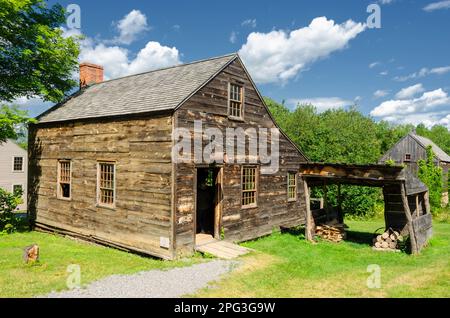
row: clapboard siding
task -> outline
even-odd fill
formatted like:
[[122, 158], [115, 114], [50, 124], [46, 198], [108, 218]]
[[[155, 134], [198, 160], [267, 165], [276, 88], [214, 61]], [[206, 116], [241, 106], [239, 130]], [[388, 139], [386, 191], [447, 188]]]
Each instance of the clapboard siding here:
[[[297, 172], [300, 162], [307, 161], [297, 149], [284, 135], [280, 134], [279, 149], [280, 147], [279, 172], [269, 175], [259, 174], [257, 208], [241, 209], [241, 164], [223, 164], [223, 202], [222, 223], [225, 239], [233, 241], [241, 241], [251, 239], [271, 233], [273, 229], [282, 226], [292, 226], [304, 223], [305, 203], [302, 182], [298, 177], [298, 201], [288, 202], [287, 197], [287, 172], [292, 171]], [[177, 127], [186, 128], [193, 131], [194, 120], [203, 120], [203, 129], [210, 128], [220, 128], [225, 138], [225, 129], [240, 127], [244, 129], [251, 128], [275, 128], [276, 126], [239, 61], [236, 60], [193, 96], [179, 109], [174, 114]], [[196, 167], [194, 163], [178, 163], [175, 169], [176, 180], [175, 184], [176, 202], [175, 212], [176, 232], [176, 249], [178, 254], [189, 253], [194, 249], [196, 173]], [[228, 119], [228, 85], [229, 81], [242, 83], [244, 87], [245, 104], [244, 122]], [[245, 150], [248, 158], [248, 142]], [[209, 142], [204, 139], [203, 146]]]
[[[170, 238], [172, 229], [171, 188], [172, 167], [171, 158], [171, 145], [172, 118], [168, 115], [138, 119], [99, 120], [94, 122], [78, 122], [30, 126], [30, 158], [30, 211], [36, 218], [36, 225], [75, 233], [117, 245], [166, 258], [172, 258], [172, 250], [160, 248], [160, 237]], [[116, 209], [101, 208], [96, 205], [97, 160], [111, 160], [116, 162]], [[72, 199], [68, 201], [57, 198], [57, 159], [70, 159], [72, 163]]]
[[[1, 188], [9, 192], [13, 192], [13, 185], [21, 185], [23, 190], [23, 203], [18, 205], [17, 209], [22, 210], [26, 210], [27, 208], [26, 200], [27, 196], [27, 178], [28, 160], [27, 151], [22, 148], [13, 141], [8, 139], [5, 143], [0, 143], [0, 188]], [[23, 157], [23, 171], [13, 171], [13, 157]]]

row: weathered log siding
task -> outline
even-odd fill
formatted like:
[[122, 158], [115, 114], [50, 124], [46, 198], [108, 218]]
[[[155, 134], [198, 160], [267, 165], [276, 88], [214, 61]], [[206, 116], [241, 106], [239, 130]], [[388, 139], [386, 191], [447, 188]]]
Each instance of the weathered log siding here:
[[[172, 120], [171, 115], [139, 119], [101, 120], [94, 122], [77, 122], [31, 126], [29, 150], [30, 161], [29, 178], [29, 201], [30, 213], [36, 217], [36, 226], [70, 232], [90, 238], [166, 258], [172, 258], [172, 249], [160, 248], [160, 237], [172, 238], [171, 205], [172, 184], [171, 141]], [[112, 160], [116, 162], [116, 209], [110, 209], [97, 206], [96, 201], [97, 160]], [[56, 195], [57, 187], [57, 159], [70, 159], [72, 163], [72, 197], [70, 201], [58, 199]]]
[[[241, 164], [224, 164], [223, 183], [223, 202], [222, 225], [226, 240], [239, 241], [255, 238], [269, 233], [280, 226], [291, 226], [304, 223], [305, 203], [301, 178], [297, 179], [298, 199], [292, 203], [287, 201], [287, 171], [297, 172], [299, 168], [299, 163], [307, 160], [298, 151], [287, 138], [280, 134], [280, 168], [278, 172], [272, 175], [259, 175], [258, 189], [257, 208], [241, 209]], [[193, 96], [174, 114], [176, 126], [193, 130], [195, 119], [202, 119], [205, 124], [202, 128], [215, 127], [220, 128], [225, 136], [225, 128], [230, 127], [241, 127], [245, 129], [252, 127], [275, 128], [274, 123], [239, 61], [234, 61], [209, 83]], [[191, 163], [176, 164], [175, 172], [176, 178], [175, 188], [176, 216], [176, 249], [179, 254], [192, 252], [194, 247], [196, 172], [195, 164]], [[243, 83], [245, 100], [244, 122], [228, 119], [228, 82], [237, 80]], [[248, 142], [245, 151], [248, 155]], [[203, 139], [203, 144], [209, 142]]]

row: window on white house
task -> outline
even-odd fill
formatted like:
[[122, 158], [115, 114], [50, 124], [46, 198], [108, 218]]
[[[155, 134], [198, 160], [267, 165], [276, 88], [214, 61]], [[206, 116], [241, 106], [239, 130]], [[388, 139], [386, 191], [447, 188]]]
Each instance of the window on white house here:
[[288, 200], [291, 201], [295, 201], [297, 198], [297, 182], [296, 173], [289, 172], [288, 175]]
[[23, 157], [14, 157], [13, 162], [13, 171], [18, 172], [22, 172], [23, 170]]
[[243, 167], [242, 172], [242, 207], [256, 206], [257, 200], [256, 202], [257, 194], [257, 167]]
[[410, 153], [406, 153], [405, 156], [405, 161], [411, 161], [411, 154]]
[[115, 164], [110, 162], [99, 162], [98, 165], [98, 204], [104, 206], [110, 207], [114, 207], [115, 203]]
[[14, 186], [13, 184], [12, 191], [13, 189], [13, 194], [20, 192], [23, 196], [23, 186], [20, 184], [15, 184]]
[[230, 83], [229, 88], [229, 111], [228, 113], [230, 117], [238, 118], [242, 118], [243, 116], [243, 87], [239, 85]]
[[59, 161], [58, 162], [58, 190], [57, 194], [58, 198], [70, 199], [71, 197], [71, 161], [69, 160], [61, 160]]

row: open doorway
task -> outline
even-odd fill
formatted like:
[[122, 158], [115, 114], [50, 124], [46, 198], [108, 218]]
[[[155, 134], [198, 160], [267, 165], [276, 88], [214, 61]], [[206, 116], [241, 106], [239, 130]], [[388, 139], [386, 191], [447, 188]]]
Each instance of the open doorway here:
[[216, 238], [218, 239], [220, 235], [220, 221], [222, 197], [222, 172], [221, 174], [222, 169], [217, 167], [211, 167], [207, 168], [197, 168], [196, 211], [196, 234], [205, 237]]

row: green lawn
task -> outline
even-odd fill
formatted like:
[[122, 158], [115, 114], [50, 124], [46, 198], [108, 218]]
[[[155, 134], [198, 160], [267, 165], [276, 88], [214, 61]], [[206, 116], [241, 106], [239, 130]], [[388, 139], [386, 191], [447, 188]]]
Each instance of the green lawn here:
[[[66, 272], [68, 264], [80, 264], [81, 274], [81, 283], [84, 284], [112, 274], [134, 273], [142, 270], [170, 268], [180, 266], [189, 265], [201, 261], [200, 257], [194, 257], [189, 259], [172, 262], [143, 257], [113, 249], [73, 240], [55, 235], [36, 232], [27, 232], [0, 236], [0, 297], [25, 297], [42, 295], [54, 290], [61, 290], [66, 288], [66, 281], [69, 274]], [[36, 242], [40, 247], [40, 262], [33, 265], [26, 265], [22, 259], [23, 248]]]
[[[301, 235], [277, 233], [242, 245], [255, 249], [255, 253], [244, 257], [245, 265], [239, 270], [207, 289], [203, 290], [195, 296], [200, 297], [450, 297], [450, 224], [434, 223], [434, 236], [421, 255], [413, 256], [402, 253], [381, 252], [373, 251], [369, 245], [371, 238], [370, 234], [383, 225], [383, 221], [347, 221], [350, 228], [349, 241], [338, 243], [321, 242], [317, 244], [307, 243]], [[369, 264], [378, 264], [381, 269], [381, 289], [368, 289], [366, 282], [370, 274], [366, 271]]]
[[[376, 252], [368, 245], [372, 232], [383, 225], [383, 221], [347, 221], [350, 227], [349, 240], [338, 244], [323, 242], [312, 244], [305, 241], [302, 235], [295, 233], [276, 234], [242, 244], [256, 250], [241, 259], [245, 262], [239, 269], [213, 285], [214, 288], [205, 289], [193, 296], [202, 297], [450, 297], [450, 224], [434, 223], [434, 235], [428, 247], [418, 257], [400, 253]], [[80, 264], [82, 285], [112, 274], [123, 274], [152, 269], [163, 269], [193, 264], [205, 260], [197, 256], [189, 259], [171, 262], [142, 257], [113, 249], [76, 241], [59, 236], [36, 232], [29, 232], [0, 236], [0, 297], [25, 297], [43, 295], [53, 290], [61, 290], [66, 288], [67, 266], [71, 264]], [[36, 242], [41, 247], [41, 261], [34, 265], [23, 264], [22, 253], [24, 247]], [[366, 268], [370, 264], [378, 264], [381, 268], [381, 289], [369, 289], [365, 283], [369, 275]]]

